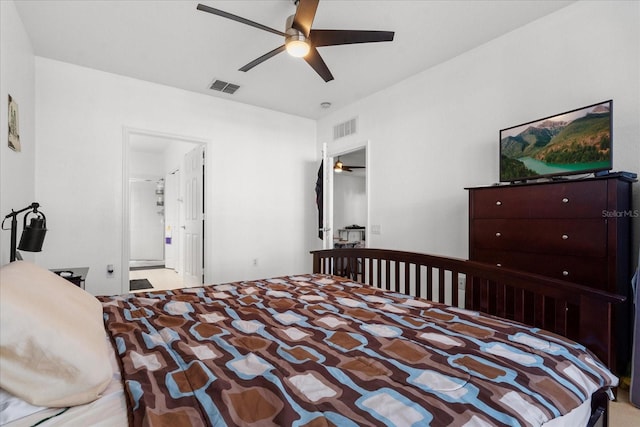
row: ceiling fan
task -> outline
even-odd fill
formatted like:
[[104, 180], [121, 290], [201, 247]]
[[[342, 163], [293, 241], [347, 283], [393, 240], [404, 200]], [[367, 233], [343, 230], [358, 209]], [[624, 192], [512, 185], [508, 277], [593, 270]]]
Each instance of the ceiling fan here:
[[236, 15], [198, 3], [197, 9], [206, 12], [239, 22], [266, 31], [285, 37], [284, 44], [241, 67], [239, 71], [247, 71], [285, 50], [293, 56], [301, 57], [327, 82], [333, 80], [333, 76], [316, 48], [326, 46], [362, 43], [392, 41], [394, 37], [394, 32], [388, 31], [333, 30], [320, 30], [311, 28], [318, 6], [319, 0], [293, 0], [296, 7], [296, 13], [286, 18], [285, 33], [269, 27]]
[[354, 168], [355, 169], [366, 168], [366, 166], [350, 166], [344, 165], [341, 161], [339, 157], [338, 158], [334, 165], [334, 172], [338, 172], [339, 173], [344, 171], [348, 172], [352, 172]]

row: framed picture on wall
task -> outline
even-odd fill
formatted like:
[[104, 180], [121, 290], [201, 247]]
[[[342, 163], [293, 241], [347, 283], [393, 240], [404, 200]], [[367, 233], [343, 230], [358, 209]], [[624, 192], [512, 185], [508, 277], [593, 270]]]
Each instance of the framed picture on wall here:
[[21, 152], [21, 146], [19, 134], [19, 121], [18, 106], [16, 102], [12, 99], [11, 95], [8, 95], [8, 147], [17, 152]]

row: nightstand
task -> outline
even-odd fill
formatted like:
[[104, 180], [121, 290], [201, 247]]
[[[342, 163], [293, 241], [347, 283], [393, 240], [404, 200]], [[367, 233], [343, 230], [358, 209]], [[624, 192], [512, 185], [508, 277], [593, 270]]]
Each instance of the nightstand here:
[[89, 267], [80, 267], [78, 268], [69, 268], [51, 269], [51, 271], [55, 273], [69, 281], [73, 283], [77, 286], [83, 289], [85, 288], [85, 280], [89, 270]]

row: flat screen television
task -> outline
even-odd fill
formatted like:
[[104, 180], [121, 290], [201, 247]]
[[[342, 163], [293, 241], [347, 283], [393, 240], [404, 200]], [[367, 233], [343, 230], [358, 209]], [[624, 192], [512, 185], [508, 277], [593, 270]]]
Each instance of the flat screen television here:
[[500, 130], [500, 182], [516, 182], [541, 178], [590, 173], [612, 169], [612, 99], [599, 103]]

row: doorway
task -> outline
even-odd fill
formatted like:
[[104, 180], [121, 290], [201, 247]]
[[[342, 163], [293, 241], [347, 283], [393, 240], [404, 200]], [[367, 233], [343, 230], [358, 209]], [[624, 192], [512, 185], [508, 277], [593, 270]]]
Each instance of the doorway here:
[[[123, 220], [122, 292], [127, 293], [131, 291], [169, 289], [202, 284], [204, 267], [204, 206], [205, 142], [197, 139], [145, 131], [125, 129], [123, 142]], [[187, 232], [188, 221], [199, 222], [196, 233]]]
[[369, 180], [368, 141], [346, 145], [342, 144], [338, 147], [325, 143], [323, 159], [325, 164], [324, 173], [324, 181], [325, 187], [323, 205], [324, 230], [323, 239], [323, 248], [327, 249], [337, 247], [367, 247], [369, 238]]

